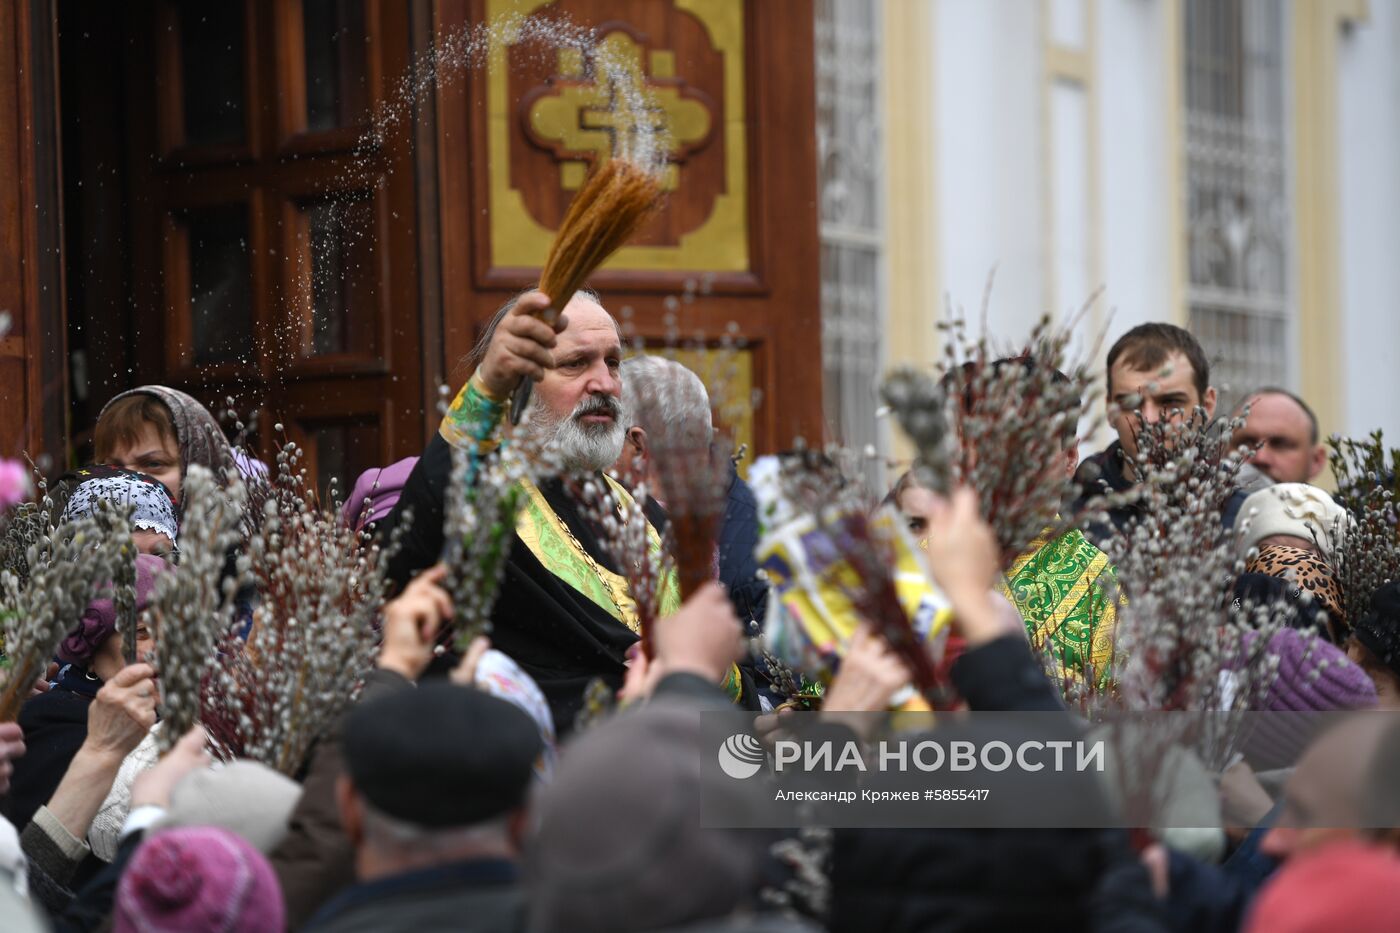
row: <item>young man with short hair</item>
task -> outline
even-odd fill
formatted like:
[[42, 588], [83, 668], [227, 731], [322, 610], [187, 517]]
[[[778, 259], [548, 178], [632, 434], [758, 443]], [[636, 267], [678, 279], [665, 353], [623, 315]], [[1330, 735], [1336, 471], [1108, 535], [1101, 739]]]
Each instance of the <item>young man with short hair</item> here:
[[[1106, 390], [1110, 408], [1110, 421], [1119, 438], [1103, 451], [1083, 460], [1073, 480], [1080, 490], [1073, 509], [1080, 512], [1093, 496], [1128, 490], [1137, 483], [1132, 463], [1138, 452], [1137, 435], [1142, 423], [1176, 422], [1189, 417], [1199, 406], [1209, 418], [1214, 416], [1218, 392], [1209, 383], [1209, 364], [1200, 343], [1187, 331], [1172, 324], [1150, 323], [1137, 326], [1118, 339], [1108, 353]], [[1139, 510], [1130, 506], [1108, 510], [1112, 528], [1095, 522], [1086, 524], [1085, 533], [1098, 547], [1104, 547], [1115, 529], [1122, 531], [1136, 519]]]

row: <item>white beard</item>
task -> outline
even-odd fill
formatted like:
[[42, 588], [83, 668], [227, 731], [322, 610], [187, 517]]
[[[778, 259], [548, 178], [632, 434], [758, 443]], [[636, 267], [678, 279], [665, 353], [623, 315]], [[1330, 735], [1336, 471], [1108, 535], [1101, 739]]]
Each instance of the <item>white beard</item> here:
[[[626, 434], [620, 403], [610, 396], [590, 396], [583, 399], [567, 417], [561, 418], [543, 406], [537, 396], [530, 408], [526, 424], [530, 437], [541, 442], [547, 451], [559, 458], [559, 466], [566, 472], [597, 472], [611, 466], [620, 457]], [[580, 421], [580, 415], [598, 411], [598, 398], [606, 398], [614, 419], [608, 424], [590, 424]]]

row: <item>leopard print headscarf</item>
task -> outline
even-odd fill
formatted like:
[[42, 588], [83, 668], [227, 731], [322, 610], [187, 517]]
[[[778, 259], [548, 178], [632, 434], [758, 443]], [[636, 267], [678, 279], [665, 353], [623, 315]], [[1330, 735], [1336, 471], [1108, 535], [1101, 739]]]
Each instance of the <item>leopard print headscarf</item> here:
[[1247, 564], [1246, 572], [1262, 574], [1286, 580], [1299, 589], [1310, 593], [1319, 606], [1329, 613], [1336, 624], [1345, 619], [1342, 592], [1331, 567], [1315, 552], [1307, 549], [1282, 545], [1269, 545], [1259, 549], [1258, 555]]

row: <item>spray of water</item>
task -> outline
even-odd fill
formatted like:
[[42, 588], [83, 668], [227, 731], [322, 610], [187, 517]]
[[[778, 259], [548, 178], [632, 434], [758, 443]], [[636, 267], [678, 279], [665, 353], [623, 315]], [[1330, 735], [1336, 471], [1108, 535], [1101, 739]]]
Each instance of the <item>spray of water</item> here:
[[[670, 141], [664, 114], [634, 63], [592, 29], [558, 16], [511, 15], [443, 35], [411, 64], [371, 116], [368, 128], [357, 142], [354, 157], [334, 187], [346, 192], [328, 202], [320, 218], [323, 234], [312, 238], [311, 295], [328, 292], [336, 277], [343, 281], [359, 273], [351, 257], [366, 254], [352, 246], [373, 233], [373, 224], [364, 224], [360, 206], [365, 179], [377, 176], [377, 156], [389, 138], [411, 120], [416, 107], [433, 92], [461, 81], [468, 72], [486, 67], [494, 48], [508, 46], [518, 63], [552, 62], [561, 50], [573, 53], [600, 87], [606, 87], [614, 132], [612, 159], [625, 161], [658, 178], [666, 164]], [[299, 339], [297, 323], [287, 320], [278, 339]], [[387, 165], [375, 184], [383, 188], [394, 169]]]

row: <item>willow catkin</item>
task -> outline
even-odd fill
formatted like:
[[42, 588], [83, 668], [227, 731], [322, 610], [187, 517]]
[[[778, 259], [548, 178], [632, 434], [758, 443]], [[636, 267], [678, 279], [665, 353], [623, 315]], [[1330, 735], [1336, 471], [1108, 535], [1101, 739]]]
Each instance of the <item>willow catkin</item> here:
[[591, 274], [631, 237], [660, 206], [663, 192], [660, 179], [656, 173], [632, 161], [614, 157], [598, 166], [573, 199], [551, 246], [542, 274], [540, 288], [550, 298], [555, 315], [562, 310]]
[[231, 629], [234, 620], [233, 581], [225, 585], [224, 572], [229, 551], [239, 542], [244, 488], [236, 478], [223, 488], [212, 472], [198, 464], [190, 464], [184, 482], [180, 543], [181, 562], [176, 572], [162, 575], [155, 582], [149, 607], [155, 635], [154, 663], [159, 677], [163, 722], [158, 741], [162, 754], [201, 719], [205, 679], [213, 669], [219, 640]]

